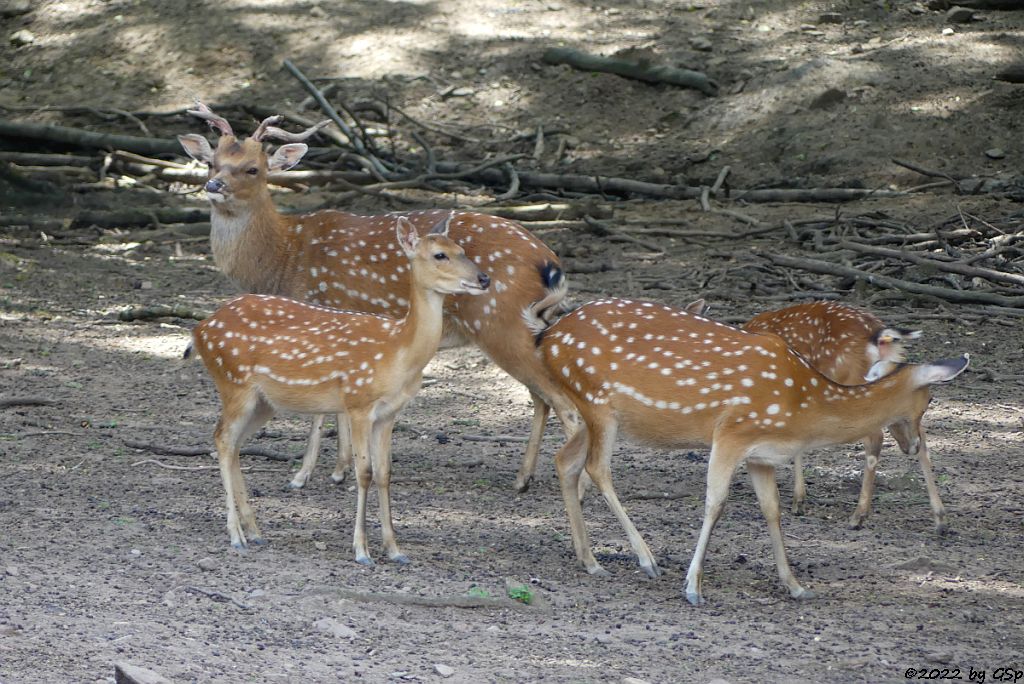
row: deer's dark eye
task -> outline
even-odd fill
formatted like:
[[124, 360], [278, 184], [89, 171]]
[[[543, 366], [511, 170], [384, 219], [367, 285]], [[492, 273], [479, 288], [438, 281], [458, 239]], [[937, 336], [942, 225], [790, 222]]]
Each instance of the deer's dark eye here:
[[258, 173], [258, 168], [254, 167], [251, 167], [245, 172], [249, 175], [257, 175]]
[[434, 256], [435, 260], [439, 261], [443, 261], [448, 260], [449, 257], [443, 252], [439, 252], [434, 254]]

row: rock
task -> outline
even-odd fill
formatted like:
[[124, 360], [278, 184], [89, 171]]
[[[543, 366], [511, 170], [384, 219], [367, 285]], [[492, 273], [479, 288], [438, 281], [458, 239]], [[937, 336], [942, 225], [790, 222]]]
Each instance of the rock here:
[[126, 663], [115, 663], [115, 680], [116, 684], [171, 684], [171, 681], [151, 670]]
[[5, 567], [5, 574], [12, 577], [18, 577], [20, 574], [19, 568], [13, 565]]
[[649, 684], [646, 680], [634, 677], [626, 677], [622, 679], [622, 684]]
[[711, 680], [706, 684], [729, 684], [731, 683], [726, 680], [721, 678], [716, 678]]
[[814, 98], [810, 104], [810, 109], [828, 109], [844, 101], [847, 97], [845, 91], [835, 88], [829, 88]]
[[197, 565], [201, 570], [206, 571], [213, 571], [218, 569], [218, 565], [215, 559], [209, 557], [205, 557], [197, 561]]
[[974, 20], [974, 11], [968, 8], [957, 6], [953, 6], [946, 12], [945, 19], [948, 23], [954, 23], [958, 24], [965, 23], [969, 23]]
[[993, 148], [985, 151], [986, 156], [991, 159], [1003, 159], [1006, 155], [1005, 151], [1001, 148]]
[[309, 11], [309, 15], [315, 18], [323, 18], [327, 16], [326, 12], [323, 8], [318, 5], [314, 5]]
[[316, 541], [315, 543], [314, 541], [314, 546], [317, 550], [322, 551], [328, 550], [327, 549], [327, 544], [324, 542], [320, 541]]
[[354, 630], [332, 618], [323, 618], [316, 621], [313, 625], [316, 630], [323, 632], [337, 638], [352, 639], [359, 635]]
[[950, 36], [955, 34], [955, 32], [953, 28], [949, 27], [946, 27], [942, 29], [942, 35], [946, 36]]
[[10, 35], [9, 39], [12, 44], [17, 47], [27, 46], [35, 42], [35, 37], [33, 33], [26, 29], [22, 29], [15, 32]]
[[819, 15], [817, 24], [839, 24], [843, 23], [843, 15], [836, 12], [826, 12]]
[[701, 36], [691, 38], [690, 44], [695, 50], [709, 52], [713, 50], [713, 45], [710, 40]]
[[8, 18], [25, 14], [31, 10], [31, 0], [10, 0], [0, 6], [0, 17]]
[[925, 659], [931, 663], [940, 664], [948, 664], [954, 661], [954, 656], [951, 652], [945, 651], [937, 651], [933, 652], [925, 653]]
[[444, 678], [451, 677], [455, 673], [455, 669], [447, 665], [441, 664], [435, 664], [434, 667], [435, 672]]

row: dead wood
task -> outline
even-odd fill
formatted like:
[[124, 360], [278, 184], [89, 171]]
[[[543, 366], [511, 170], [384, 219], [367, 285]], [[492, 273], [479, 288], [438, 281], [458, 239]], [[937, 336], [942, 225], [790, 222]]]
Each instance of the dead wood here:
[[332, 588], [312, 589], [312, 593], [332, 595], [339, 598], [362, 603], [387, 603], [400, 605], [436, 608], [485, 609], [508, 609], [523, 612], [536, 612], [538, 608], [505, 598], [478, 596], [461, 596], [435, 597], [406, 594], [387, 594]]
[[186, 592], [204, 596], [216, 602], [231, 603], [243, 610], [248, 611], [253, 611], [252, 607], [237, 600], [223, 593], [189, 585], [180, 588]]
[[24, 397], [18, 397], [0, 398], [0, 409], [18, 406], [45, 406], [56, 405], [58, 401], [42, 397], [26, 396]]
[[566, 64], [576, 69], [609, 73], [641, 81], [666, 84], [695, 89], [711, 96], [718, 94], [718, 84], [702, 72], [661, 65], [654, 65], [644, 62], [595, 55], [568, 48], [548, 48], [542, 55], [542, 60], [549, 64]]
[[980, 278], [996, 282], [1001, 282], [1024, 287], [1024, 275], [971, 266], [958, 262], [925, 257], [912, 252], [867, 245], [842, 239], [838, 244], [840, 248], [867, 254], [890, 257], [943, 272], [953, 273], [973, 278]]
[[590, 232], [597, 236], [606, 237], [615, 237], [623, 241], [638, 245], [646, 249], [659, 254], [663, 254], [664, 250], [658, 245], [644, 241], [610, 227], [609, 225], [590, 216], [585, 216], [584, 221]]
[[0, 151], [0, 162], [10, 162], [18, 165], [37, 166], [99, 166], [101, 162], [100, 158], [78, 155]]
[[94, 226], [110, 228], [159, 224], [209, 222], [211, 211], [207, 208], [153, 208], [149, 209], [126, 209], [111, 211], [83, 210], [67, 218], [52, 218], [40, 217], [34, 214], [8, 214], [0, 215], [0, 226], [28, 226], [34, 229], [70, 229]]
[[994, 77], [995, 79], [1012, 83], [1024, 83], [1024, 63], [1008, 65], [996, 73]]
[[118, 320], [125, 322], [170, 317], [201, 321], [210, 316], [209, 312], [195, 310], [183, 305], [168, 306], [164, 305], [134, 307], [123, 310], [118, 313]]
[[37, 140], [89, 148], [108, 149], [120, 149], [143, 154], [179, 153], [181, 149], [180, 144], [175, 140], [148, 138], [95, 132], [55, 125], [45, 124], [23, 123], [0, 119], [0, 137], [4, 137]]
[[587, 215], [597, 218], [610, 218], [613, 214], [613, 209], [610, 205], [590, 202], [570, 203], [556, 203], [547, 202], [535, 204], [500, 206], [492, 206], [474, 207], [472, 211], [525, 222], [581, 219]]
[[[177, 456], [206, 456], [216, 451], [211, 447], [188, 447], [168, 446], [126, 439], [124, 442], [127, 447], [150, 452], [160, 455]], [[240, 450], [241, 455], [257, 456], [276, 461], [288, 462], [295, 460], [290, 456], [269, 451], [256, 447], [245, 447]]]
[[909, 293], [934, 297], [947, 301], [966, 304], [984, 304], [994, 306], [1013, 308], [1024, 308], [1024, 296], [1007, 296], [990, 292], [964, 291], [912, 282], [874, 273], [859, 269], [816, 259], [803, 258], [767, 253], [766, 257], [775, 264], [789, 268], [795, 268], [817, 273], [850, 278], [871, 284], [884, 289], [894, 289]]

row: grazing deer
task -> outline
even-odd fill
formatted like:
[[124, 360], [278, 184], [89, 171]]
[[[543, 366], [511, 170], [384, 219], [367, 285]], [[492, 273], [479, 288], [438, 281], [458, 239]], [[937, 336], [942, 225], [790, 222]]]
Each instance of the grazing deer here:
[[[744, 330], [777, 334], [795, 351], [804, 357], [818, 370], [837, 383], [848, 385], [862, 384], [875, 363], [883, 362], [875, 371], [890, 371], [904, 360], [904, 341], [919, 338], [920, 331], [885, 326], [881, 320], [865, 310], [835, 302], [816, 301], [758, 314], [743, 326]], [[915, 422], [899, 421], [887, 427], [904, 453], [918, 456], [929, 496], [937, 533], [942, 534], [947, 530], [945, 510], [935, 481], [924, 432], [919, 419]], [[849, 520], [849, 527], [860, 528], [871, 513], [876, 473], [884, 435], [879, 430], [864, 437], [865, 463], [858, 505]], [[793, 514], [803, 514], [805, 507], [806, 493], [801, 454], [796, 454], [794, 462], [794, 488], [792, 510]]]
[[[247, 292], [283, 295], [336, 308], [399, 316], [408, 305], [408, 268], [393, 234], [398, 220], [409, 220], [420, 234], [451, 213], [446, 211], [422, 211], [364, 216], [333, 210], [301, 215], [283, 215], [276, 210], [267, 186], [267, 172], [286, 170], [299, 162], [308, 149], [302, 141], [328, 122], [322, 122], [300, 134], [287, 133], [276, 126], [281, 117], [269, 117], [246, 139], [237, 139], [229, 123], [199, 102], [191, 112], [221, 134], [215, 151], [204, 137], [194, 134], [178, 136], [187, 154], [210, 167], [205, 188], [211, 203], [211, 247], [216, 265], [237, 286]], [[524, 492], [532, 479], [550, 406], [554, 408], [569, 435], [576, 420], [570, 402], [558, 394], [535, 354], [533, 335], [520, 318], [524, 308], [535, 307], [540, 299], [552, 312], [559, 312], [565, 294], [564, 275], [556, 255], [521, 226], [509, 220], [476, 213], [458, 212], [450, 220], [450, 238], [464, 249], [470, 259], [493, 274], [493, 286], [489, 297], [454, 296], [446, 305], [443, 347], [473, 342], [499, 366], [528, 388], [535, 409], [526, 453], [514, 486]], [[290, 484], [296, 488], [304, 486], [316, 463], [323, 415], [316, 417], [302, 466]], [[345, 421], [338, 419], [339, 454], [332, 480], [343, 481], [350, 458]], [[262, 143], [271, 138], [287, 141], [268, 157]]]
[[655, 447], [678, 449], [710, 444], [704, 520], [687, 577], [686, 597], [692, 604], [700, 604], [703, 563], [710, 535], [723, 509], [732, 477], [739, 464], [745, 462], [767, 523], [779, 576], [793, 598], [809, 598], [812, 594], [801, 586], [789, 566], [782, 536], [775, 467], [806, 449], [856, 440], [900, 420], [917, 421], [929, 405], [931, 384], [950, 381], [967, 367], [968, 356], [927, 365], [904, 365], [873, 383], [849, 387], [829, 380], [776, 336], [748, 332], [666, 305], [620, 299], [606, 299], [583, 305], [549, 326], [534, 320], [540, 354], [549, 371], [576, 406], [584, 424], [555, 457], [577, 557], [591, 574], [607, 574], [592, 554], [577, 495], [578, 480], [584, 467], [621, 523], [644, 570], [652, 577], [660, 574], [655, 559], [618, 500], [612, 484], [609, 464], [617, 431]]
[[400, 320], [380, 315], [342, 311], [272, 295], [244, 295], [228, 303], [194, 329], [193, 345], [215, 383], [224, 406], [214, 434], [227, 500], [227, 525], [232, 545], [238, 548], [262, 541], [239, 465], [239, 450], [243, 442], [280, 410], [317, 414], [334, 413], [347, 417], [355, 459], [358, 490], [354, 545], [357, 563], [373, 564], [366, 547], [365, 517], [367, 493], [372, 474], [377, 483], [384, 548], [389, 558], [402, 564], [408, 561], [397, 546], [390, 511], [390, 444], [395, 417], [420, 388], [423, 369], [436, 352], [443, 334], [443, 298], [450, 294], [481, 295], [491, 282], [448, 236], [448, 223], [441, 223], [421, 239], [410, 220], [397, 219], [395, 242], [408, 258], [410, 286], [407, 314]]

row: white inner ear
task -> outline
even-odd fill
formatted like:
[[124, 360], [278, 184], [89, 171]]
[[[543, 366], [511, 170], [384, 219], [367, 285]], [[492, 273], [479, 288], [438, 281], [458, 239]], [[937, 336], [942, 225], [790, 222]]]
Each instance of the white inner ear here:
[[178, 139], [184, 149], [189, 156], [197, 161], [207, 164], [211, 164], [213, 157], [213, 151], [208, 141], [202, 136], [196, 134], [178, 135]]
[[308, 150], [308, 146], [302, 143], [294, 143], [284, 145], [277, 149], [274, 153], [268, 160], [268, 170], [287, 170], [293, 167], [299, 162]]
[[881, 360], [874, 363], [865, 375], [865, 382], [873, 382], [887, 375], [894, 370], [894, 364], [886, 360]]
[[398, 241], [406, 255], [411, 258], [414, 254], [420, 240], [419, 236], [411, 222], [404, 217], [400, 217], [396, 226], [396, 230]]

